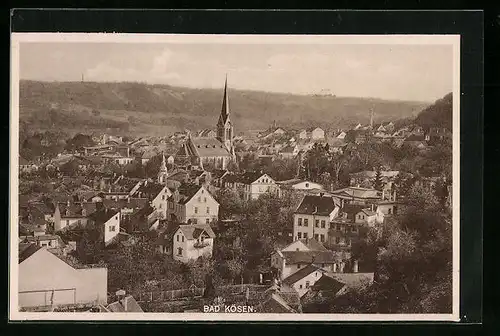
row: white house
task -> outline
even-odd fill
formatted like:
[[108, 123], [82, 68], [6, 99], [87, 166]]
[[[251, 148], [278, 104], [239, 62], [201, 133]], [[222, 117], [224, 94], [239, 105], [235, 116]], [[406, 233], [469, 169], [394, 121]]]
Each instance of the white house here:
[[330, 223], [337, 215], [340, 208], [335, 198], [321, 194], [319, 195], [308, 195], [306, 194], [297, 208], [294, 213], [293, 234], [293, 239], [295, 240], [313, 238], [320, 242], [328, 242], [328, 231], [330, 227]]
[[167, 217], [168, 198], [172, 195], [172, 193], [167, 186], [154, 182], [150, 182], [146, 180], [147, 181], [142, 182], [141, 184], [132, 195], [133, 198], [148, 198], [151, 205], [158, 213], [163, 218]]
[[23, 308], [70, 304], [107, 304], [107, 268], [94, 268], [76, 269], [71, 266], [50, 252], [44, 247], [40, 248], [34, 244], [19, 244], [18, 297], [18, 307]]
[[54, 229], [56, 232], [65, 229], [70, 229], [74, 227], [85, 227], [88, 221], [88, 216], [96, 211], [96, 203], [90, 202], [72, 202], [68, 200], [66, 203], [57, 203], [55, 207], [54, 214]]
[[224, 177], [223, 184], [226, 188], [232, 188], [243, 193], [244, 200], [253, 200], [258, 199], [262, 194], [270, 193], [279, 197], [280, 195], [280, 190], [278, 185], [275, 180], [268, 175], [258, 172], [245, 172], [240, 174], [229, 174]]
[[190, 185], [184, 185], [171, 196], [168, 200], [167, 218], [181, 223], [208, 224], [218, 219], [219, 204], [206, 188], [204, 186]]
[[120, 225], [121, 219], [120, 212], [116, 210], [108, 209], [102, 209], [98, 211], [89, 216], [89, 225], [93, 225], [95, 229], [99, 231], [103, 240], [104, 245], [108, 245], [113, 242], [113, 239], [119, 234], [120, 230]]
[[183, 262], [187, 262], [191, 260], [196, 260], [202, 256], [211, 256], [213, 252], [213, 247], [215, 235], [209, 224], [191, 224], [187, 225], [180, 225], [173, 235], [173, 246], [172, 250], [174, 259]]
[[281, 188], [301, 191], [322, 190], [324, 190], [324, 186], [318, 183], [306, 180], [296, 179], [292, 179], [290, 180], [280, 181], [276, 182], [280, 185]]
[[311, 287], [327, 272], [321, 268], [314, 265], [309, 265], [292, 274], [283, 280], [283, 284], [290, 287], [294, 288], [301, 297], [308, 292]]

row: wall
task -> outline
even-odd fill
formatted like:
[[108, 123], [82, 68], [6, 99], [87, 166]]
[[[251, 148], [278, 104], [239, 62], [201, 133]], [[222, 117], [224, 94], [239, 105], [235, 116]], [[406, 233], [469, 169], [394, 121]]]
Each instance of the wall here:
[[315, 271], [310, 274], [302, 279], [298, 281], [294, 284], [292, 286], [298, 293], [301, 298], [309, 289], [310, 288], [306, 287], [306, 283], [309, 282], [309, 287], [312, 287], [316, 281], [320, 279], [322, 275], [322, 271]]
[[308, 181], [303, 181], [305, 182], [302, 182], [292, 185], [292, 188], [298, 190], [303, 190], [320, 189], [324, 189], [324, 187], [320, 184]]
[[107, 269], [103, 268], [95, 269], [87, 269], [77, 270], [58, 258], [50, 252], [43, 248], [21, 263], [19, 265], [19, 307], [26, 307], [42, 306], [50, 304], [50, 299], [52, 295], [52, 290], [59, 290], [54, 292], [54, 304], [64, 304], [89, 303], [94, 301], [98, 296], [101, 303], [106, 303], [107, 299]]
[[[330, 216], [322, 216], [299, 214], [294, 214], [294, 220], [293, 239], [295, 240], [300, 239], [304, 239], [304, 233], [308, 232], [307, 233], [307, 238], [314, 238], [316, 234], [323, 234], [326, 242], [328, 239], [328, 232], [330, 225]], [[321, 221], [325, 220], [325, 228], [321, 228]], [[315, 227], [315, 221], [319, 219], [319, 227]], [[298, 226], [299, 218], [303, 219], [302, 220], [302, 226]], [[308, 226], [304, 226], [305, 219], [309, 220], [308, 221]], [[298, 235], [299, 231], [301, 233], [301, 237], [299, 239]]]
[[[117, 212], [113, 217], [109, 219], [106, 223], [102, 224], [104, 227], [104, 243], [107, 243], [116, 236], [117, 236], [120, 231], [120, 214]], [[110, 231], [110, 227], [114, 227], [114, 231]]]
[[[187, 262], [190, 260], [195, 260], [204, 255], [212, 255], [213, 251], [213, 238], [207, 238], [204, 240], [208, 245], [202, 248], [195, 248], [193, 244], [197, 241], [193, 239], [189, 240], [185, 238], [183, 243], [181, 238], [180, 238], [178, 243], [176, 237], [178, 234], [182, 238], [182, 234], [179, 229], [174, 236], [173, 243], [173, 259], [183, 262]], [[180, 246], [183, 250], [182, 251], [182, 256], [178, 256], [178, 249]]]
[[[218, 219], [219, 204], [218, 203], [205, 188], [201, 188], [191, 199], [185, 206], [186, 211], [185, 218], [186, 222], [188, 219], [195, 220], [199, 224], [206, 224], [208, 219], [209, 223], [213, 221]], [[208, 213], [206, 212], [208, 207]], [[197, 209], [197, 212], [194, 211]]]

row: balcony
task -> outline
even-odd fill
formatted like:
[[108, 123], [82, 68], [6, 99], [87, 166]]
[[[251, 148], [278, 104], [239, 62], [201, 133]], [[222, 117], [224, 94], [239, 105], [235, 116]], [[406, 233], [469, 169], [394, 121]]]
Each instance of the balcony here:
[[206, 247], [210, 245], [209, 242], [205, 241], [199, 242], [200, 241], [196, 242], [195, 242], [193, 246], [195, 248], [202, 248]]

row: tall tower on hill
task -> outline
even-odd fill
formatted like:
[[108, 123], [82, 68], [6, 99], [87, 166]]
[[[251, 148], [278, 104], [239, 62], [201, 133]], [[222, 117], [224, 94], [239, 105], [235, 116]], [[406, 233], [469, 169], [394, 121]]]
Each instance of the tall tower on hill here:
[[162, 153], [162, 160], [159, 172], [157, 178], [158, 176], [158, 183], [163, 185], [166, 184], [167, 179], [168, 175], [168, 169], [167, 171], [166, 161], [164, 153]]
[[224, 90], [221, 112], [217, 125], [217, 138], [220, 142], [224, 144], [227, 150], [232, 154], [234, 153], [233, 142], [233, 127], [230, 118], [229, 102], [227, 88], [227, 74], [226, 76]]

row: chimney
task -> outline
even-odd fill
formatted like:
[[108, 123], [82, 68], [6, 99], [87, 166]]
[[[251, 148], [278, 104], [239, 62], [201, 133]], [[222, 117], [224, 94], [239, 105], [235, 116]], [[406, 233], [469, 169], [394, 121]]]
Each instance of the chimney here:
[[356, 259], [353, 264], [353, 273], [358, 273], [358, 262]]

